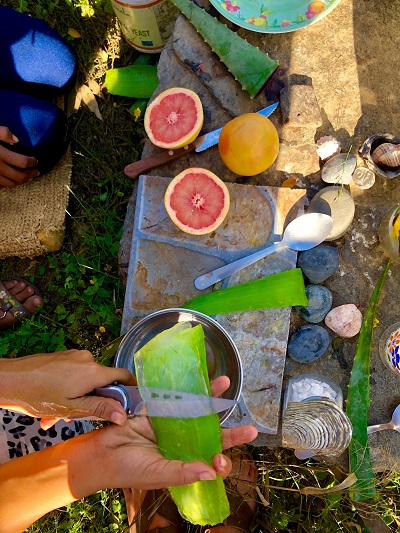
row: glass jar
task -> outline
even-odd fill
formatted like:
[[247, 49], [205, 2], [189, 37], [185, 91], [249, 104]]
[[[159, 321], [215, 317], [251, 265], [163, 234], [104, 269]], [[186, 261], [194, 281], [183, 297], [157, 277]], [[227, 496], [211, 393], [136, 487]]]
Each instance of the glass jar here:
[[297, 402], [310, 401], [314, 399], [328, 398], [334, 401], [341, 409], [343, 406], [343, 394], [341, 388], [329, 378], [319, 374], [305, 373], [293, 377], [289, 379], [284, 395], [283, 406], [283, 412], [285, 411], [286, 407], [289, 402]]
[[379, 354], [384, 365], [396, 374], [400, 376], [400, 321], [388, 327], [383, 333], [379, 342]]
[[390, 257], [394, 261], [400, 261], [400, 238], [399, 234], [400, 226], [400, 206], [395, 207], [390, 209], [384, 216], [379, 226], [378, 231], [379, 240], [381, 245], [384, 250], [386, 255]]

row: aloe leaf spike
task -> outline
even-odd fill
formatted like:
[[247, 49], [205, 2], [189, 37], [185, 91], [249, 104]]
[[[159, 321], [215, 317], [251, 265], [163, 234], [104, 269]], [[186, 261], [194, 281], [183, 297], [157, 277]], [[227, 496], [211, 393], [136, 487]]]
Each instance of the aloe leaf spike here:
[[375, 496], [376, 492], [367, 432], [368, 412], [370, 401], [370, 351], [375, 317], [381, 291], [390, 265], [390, 260], [378, 280], [371, 297], [363, 321], [357, 344], [349, 385], [346, 407], [346, 412], [353, 426], [352, 439], [349, 446], [349, 461], [350, 473], [355, 473], [357, 477], [356, 483], [351, 487], [350, 496], [354, 501], [366, 500]]
[[278, 61], [271, 58], [256, 47], [250, 44], [195, 4], [190, 0], [171, 0], [188, 19], [205, 41], [218, 56], [235, 78], [248, 93], [250, 98], [254, 98], [279, 65]]

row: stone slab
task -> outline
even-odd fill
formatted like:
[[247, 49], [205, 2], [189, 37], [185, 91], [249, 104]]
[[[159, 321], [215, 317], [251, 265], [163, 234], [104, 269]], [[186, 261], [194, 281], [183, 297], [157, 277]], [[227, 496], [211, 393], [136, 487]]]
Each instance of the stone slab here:
[[[231, 199], [230, 210], [222, 225], [212, 234], [197, 236], [187, 234], [178, 229], [172, 222], [165, 211], [163, 199], [170, 178], [151, 176], [140, 176], [135, 221], [131, 238], [132, 242], [123, 315], [122, 333], [128, 331], [138, 319], [153, 311], [167, 308], [183, 306], [189, 299], [212, 290], [198, 291], [194, 286], [194, 280], [198, 275], [212, 270], [280, 240], [284, 227], [297, 216], [303, 213], [304, 191], [232, 184], [227, 184]], [[234, 425], [252, 422], [256, 424], [260, 432], [276, 434], [278, 430], [282, 381], [286, 355], [286, 344], [290, 322], [290, 308], [282, 308], [215, 316], [231, 335], [240, 353], [243, 367], [243, 389], [240, 404], [226, 425]], [[222, 286], [231, 286], [295, 267], [297, 253], [288, 249], [284, 249], [279, 253], [270, 256], [224, 280]]]

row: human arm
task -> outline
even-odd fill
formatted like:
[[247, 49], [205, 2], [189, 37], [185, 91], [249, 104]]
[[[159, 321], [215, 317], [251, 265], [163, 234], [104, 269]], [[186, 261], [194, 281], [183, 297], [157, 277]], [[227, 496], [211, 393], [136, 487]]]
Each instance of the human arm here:
[[103, 366], [95, 362], [92, 354], [85, 350], [70, 350], [47, 354], [39, 354], [13, 359], [0, 358], [0, 407], [27, 414], [34, 417], [42, 418], [42, 428], [47, 429], [59, 418], [85, 417], [92, 416], [119, 424], [125, 424], [127, 416], [120, 403], [109, 398], [103, 398], [95, 396], [87, 396], [93, 389], [107, 385], [116, 381], [128, 385], [134, 385], [135, 381], [132, 375], [128, 370]]
[[[0, 144], [0, 187], [10, 188], [28, 181], [39, 175], [39, 171], [33, 168], [38, 162], [36, 158], [17, 153]], [[7, 144], [13, 145], [19, 142], [18, 138], [5, 126], [0, 126], [0, 141], [1, 141]]]
[[[172, 461], [164, 459], [157, 450], [151, 426], [147, 417], [135, 417], [122, 427], [113, 425], [85, 434], [39, 452], [10, 461], [0, 467], [0, 492], [8, 496], [0, 498], [0, 533], [19, 533], [47, 512], [105, 488], [116, 488], [151, 489], [186, 484], [205, 479], [214, 479], [217, 473], [225, 477], [231, 471], [231, 464], [228, 458], [219, 454], [214, 457], [213, 466], [200, 462], [185, 463], [181, 461]], [[223, 448], [238, 446], [251, 441], [258, 435], [254, 426], [240, 426], [222, 430]]]

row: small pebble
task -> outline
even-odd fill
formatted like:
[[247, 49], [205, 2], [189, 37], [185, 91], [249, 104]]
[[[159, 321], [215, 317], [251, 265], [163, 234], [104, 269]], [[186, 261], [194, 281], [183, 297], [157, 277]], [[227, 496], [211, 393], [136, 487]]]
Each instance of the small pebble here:
[[323, 355], [329, 347], [330, 341], [330, 337], [327, 331], [323, 327], [313, 324], [302, 326], [291, 335], [288, 344], [288, 355], [294, 360], [301, 363], [307, 363], [315, 361]]
[[356, 167], [357, 160], [354, 155], [343, 153], [334, 156], [328, 159], [322, 169], [322, 180], [327, 183], [339, 185], [348, 185], [352, 180], [352, 175]]
[[331, 308], [333, 299], [331, 291], [327, 288], [323, 286], [310, 284], [305, 287], [305, 290], [308, 301], [308, 306], [299, 306], [295, 307], [298, 313], [308, 322], [313, 323], [317, 323], [322, 321]]
[[364, 190], [371, 188], [375, 182], [375, 175], [373, 171], [367, 168], [363, 167], [357, 167], [353, 175], [353, 181], [356, 186], [361, 189]]
[[310, 250], [299, 252], [298, 257], [297, 265], [312, 284], [321, 283], [333, 274], [337, 269], [339, 265], [339, 253], [337, 247], [321, 244]]
[[346, 338], [350, 338], [358, 334], [361, 328], [362, 322], [362, 315], [358, 308], [353, 304], [345, 304], [332, 309], [325, 318], [325, 324], [340, 337]]
[[326, 214], [332, 217], [333, 221], [333, 227], [330, 233], [324, 241], [332, 241], [342, 236], [349, 228], [354, 218], [355, 210], [355, 204], [353, 199], [348, 190], [341, 186], [330, 186], [322, 189], [313, 197], [307, 210], [307, 213], [314, 212]]

